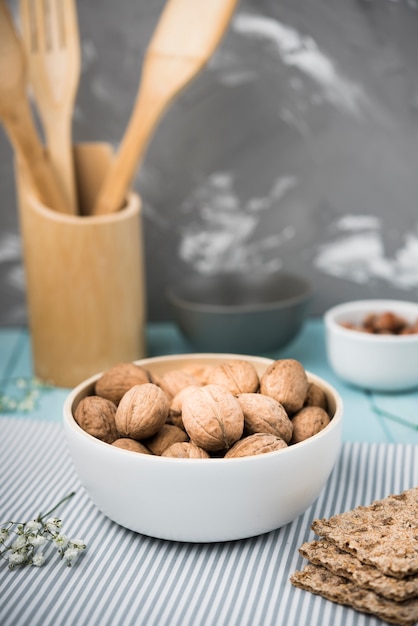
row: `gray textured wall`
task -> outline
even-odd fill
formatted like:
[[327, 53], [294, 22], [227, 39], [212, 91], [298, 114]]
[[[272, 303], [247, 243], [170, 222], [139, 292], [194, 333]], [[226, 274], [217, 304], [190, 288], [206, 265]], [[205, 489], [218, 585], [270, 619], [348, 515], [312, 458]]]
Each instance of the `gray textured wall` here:
[[[418, 286], [418, 2], [408, 0], [242, 0], [226, 37], [205, 70], [169, 109], [157, 131], [134, 184], [143, 197], [149, 319], [166, 319], [169, 315], [163, 294], [167, 283], [186, 271], [215, 272], [230, 268], [262, 267], [267, 271], [279, 267], [307, 276], [315, 289], [314, 314], [321, 314], [325, 308], [339, 301], [372, 296], [417, 299]], [[160, 0], [86, 0], [78, 1], [83, 67], [74, 121], [75, 141], [106, 140], [118, 146], [137, 91], [143, 54], [164, 3]], [[20, 324], [25, 322], [24, 282], [15, 199], [11, 149], [1, 128], [0, 139], [0, 324]]]

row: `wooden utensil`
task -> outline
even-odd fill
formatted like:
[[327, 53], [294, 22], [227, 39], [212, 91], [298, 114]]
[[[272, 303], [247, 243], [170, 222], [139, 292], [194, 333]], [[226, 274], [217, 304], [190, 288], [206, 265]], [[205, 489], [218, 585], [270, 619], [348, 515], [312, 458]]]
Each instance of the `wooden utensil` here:
[[72, 212], [77, 213], [77, 199], [74, 172], [73, 151], [71, 133], [73, 109], [80, 76], [80, 45], [75, 0], [20, 0], [20, 13], [24, 43], [26, 48], [30, 81], [45, 132], [49, 156], [52, 165]]
[[146, 53], [139, 91], [130, 120], [118, 151], [93, 208], [93, 214], [104, 214], [119, 210], [122, 206], [139, 162], [146, 148], [151, 135], [160, 117], [173, 99], [198, 73], [213, 53], [227, 27], [238, 0], [169, 0], [163, 12]]
[[32, 188], [42, 202], [53, 209], [62, 212], [68, 212], [68, 207], [55, 178], [36, 131], [26, 93], [26, 70], [24, 54], [21, 42], [15, 30], [14, 25], [5, 0], [0, 0], [0, 116], [10, 140], [17, 154], [18, 159], [25, 169], [25, 173]]

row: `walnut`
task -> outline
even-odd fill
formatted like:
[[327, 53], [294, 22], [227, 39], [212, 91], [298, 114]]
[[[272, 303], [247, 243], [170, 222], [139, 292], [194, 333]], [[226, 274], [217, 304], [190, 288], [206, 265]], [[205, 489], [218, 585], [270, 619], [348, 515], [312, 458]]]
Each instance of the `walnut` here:
[[74, 413], [74, 417], [76, 421], [82, 429], [91, 435], [107, 443], [113, 443], [119, 436], [116, 426], [115, 420], [115, 416], [117, 408], [115, 404], [109, 400], [96, 396], [87, 396], [80, 401]]
[[236, 398], [222, 386], [212, 384], [201, 387], [189, 387], [185, 389], [182, 401], [182, 417], [184, 426], [191, 440], [197, 445], [208, 451], [213, 451], [227, 449], [242, 436], [244, 424], [244, 418], [242, 410]]
[[274, 362], [269, 366], [261, 378], [260, 385], [260, 389], [261, 393], [274, 398], [283, 405], [288, 415], [292, 415], [302, 408], [307, 394], [309, 384], [306, 373], [302, 365], [299, 361], [292, 359], [282, 359]]
[[112, 443], [113, 446], [134, 452], [145, 454], [151, 454], [150, 450], [146, 448], [146, 446], [139, 442], [133, 439], [129, 438], [119, 438]]
[[182, 399], [187, 389], [187, 387], [183, 389], [171, 400], [169, 412], [168, 423], [172, 424], [184, 430], [184, 425], [182, 419]]
[[187, 372], [179, 370], [169, 370], [159, 377], [155, 381], [163, 390], [170, 399], [175, 397], [183, 388], [192, 385], [198, 386], [200, 383], [196, 377]]
[[319, 432], [327, 426], [330, 422], [329, 416], [325, 410], [320, 407], [309, 406], [302, 409], [292, 417], [293, 431], [291, 442], [293, 444], [306, 440]]
[[221, 385], [225, 387], [234, 395], [241, 393], [246, 393], [257, 392], [259, 385], [259, 379], [258, 374], [253, 364], [247, 361], [240, 359], [231, 359], [214, 367], [209, 374], [208, 383], [210, 384]]
[[106, 398], [118, 405], [123, 395], [131, 388], [135, 385], [151, 382], [151, 378], [149, 372], [144, 368], [133, 363], [120, 363], [105, 371], [97, 381], [95, 385], [95, 391], [96, 395]]
[[150, 437], [158, 432], [167, 419], [169, 408], [169, 401], [162, 389], [153, 383], [143, 383], [145, 384], [136, 385], [126, 392], [122, 398], [117, 409], [115, 419], [117, 428], [121, 436], [140, 440]]
[[287, 443], [291, 440], [293, 426], [283, 406], [273, 398], [257, 393], [243, 393], [236, 396], [244, 415], [245, 430], [250, 434], [259, 432], [272, 434], [282, 439]]
[[161, 456], [165, 457], [182, 458], [209, 458], [208, 453], [203, 449], [199, 447], [192, 442], [179, 442], [173, 444], [164, 451]]
[[318, 385], [314, 383], [309, 383], [308, 389], [306, 397], [304, 402], [304, 406], [318, 406], [322, 408], [326, 411], [328, 410], [328, 402], [326, 394], [322, 388]]
[[188, 441], [188, 437], [184, 430], [174, 425], [168, 424], [163, 424], [159, 431], [152, 437], [143, 441], [144, 445], [155, 455], [161, 455], [164, 451], [166, 449], [175, 443], [184, 442]]
[[283, 449], [288, 447], [287, 443], [282, 439], [272, 434], [260, 433], [256, 433], [240, 440], [232, 446], [225, 455], [225, 458], [234, 458], [258, 455]]
[[202, 386], [208, 384], [210, 374], [214, 366], [209, 364], [192, 363], [188, 363], [181, 367], [182, 371], [189, 373], [197, 379]]

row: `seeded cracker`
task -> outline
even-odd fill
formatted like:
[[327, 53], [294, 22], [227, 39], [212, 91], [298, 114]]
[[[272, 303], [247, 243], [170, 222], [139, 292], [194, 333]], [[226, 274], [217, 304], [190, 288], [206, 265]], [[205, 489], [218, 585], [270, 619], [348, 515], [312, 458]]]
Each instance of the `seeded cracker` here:
[[375, 566], [384, 574], [398, 578], [418, 574], [418, 487], [405, 491], [399, 495], [391, 495], [384, 499], [376, 501], [367, 507], [361, 506], [341, 514], [336, 515], [328, 519], [314, 520], [311, 528], [318, 535], [332, 542], [342, 550], [350, 553], [364, 563]]
[[324, 566], [335, 574], [345, 577], [358, 586], [369, 589], [382, 596], [397, 601], [402, 601], [411, 598], [418, 597], [418, 575], [410, 576], [400, 579], [382, 574], [376, 567], [362, 563], [354, 556], [341, 550], [331, 542], [322, 539], [304, 543], [299, 550], [300, 554], [313, 564]]
[[351, 607], [361, 612], [374, 615], [387, 622], [401, 626], [413, 626], [418, 619], [418, 599], [414, 598], [403, 602], [397, 602], [382, 597], [369, 590], [361, 588], [342, 576], [338, 576], [321, 566], [309, 564], [301, 571], [296, 571], [290, 578], [293, 585], [299, 588], [323, 597], [334, 602]]

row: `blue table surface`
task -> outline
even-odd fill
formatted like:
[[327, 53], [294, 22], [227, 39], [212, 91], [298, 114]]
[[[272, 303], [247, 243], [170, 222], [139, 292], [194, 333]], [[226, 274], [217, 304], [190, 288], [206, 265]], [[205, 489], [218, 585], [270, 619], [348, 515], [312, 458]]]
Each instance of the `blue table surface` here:
[[[342, 397], [344, 405], [343, 440], [348, 441], [410, 443], [418, 444], [418, 390], [404, 393], [378, 393], [355, 388], [339, 379], [330, 368], [326, 356], [323, 321], [315, 318], [309, 320], [297, 338], [283, 350], [263, 355], [272, 358], [294, 358], [300, 361], [307, 370], [322, 377], [337, 389]], [[14, 417], [20, 419], [42, 420], [59, 423], [62, 418], [62, 406], [69, 390], [45, 385], [34, 378], [31, 355], [30, 336], [27, 328], [1, 328], [0, 333], [0, 416]], [[148, 356], [193, 352], [182, 338], [175, 325], [168, 323], [150, 323], [147, 327]]]

